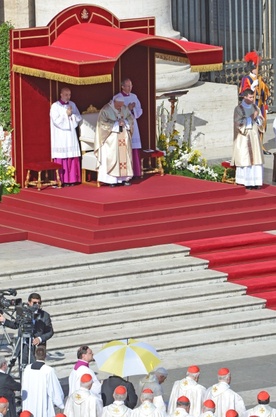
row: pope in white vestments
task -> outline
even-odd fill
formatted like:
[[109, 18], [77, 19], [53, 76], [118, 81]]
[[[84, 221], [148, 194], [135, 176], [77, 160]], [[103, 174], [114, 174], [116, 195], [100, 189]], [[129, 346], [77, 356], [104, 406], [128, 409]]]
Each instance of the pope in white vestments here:
[[219, 382], [208, 388], [206, 392], [205, 399], [211, 399], [215, 403], [216, 407], [215, 415], [218, 417], [225, 417], [226, 412], [231, 409], [236, 410], [240, 417], [244, 414], [246, 410], [244, 402], [241, 396], [235, 392], [230, 388], [231, 375], [229, 369], [225, 368], [221, 368], [218, 373]]
[[64, 396], [62, 388], [54, 370], [54, 369], [47, 365], [42, 361], [37, 361], [32, 364], [27, 365], [23, 373], [22, 386], [22, 409], [30, 411], [34, 416], [45, 417], [53, 417], [56, 415], [54, 405], [61, 409], [64, 409]]
[[124, 97], [120, 92], [107, 104], [100, 111], [97, 123], [94, 147], [94, 153], [98, 162], [98, 181], [112, 185], [130, 185], [129, 181], [133, 176], [131, 139], [133, 130], [133, 117], [129, 109], [124, 104]]
[[[159, 381], [158, 377], [162, 377], [164, 378], [160, 379], [163, 383], [167, 376], [167, 372], [164, 368], [158, 368], [157, 370], [150, 373], [140, 381], [141, 392], [142, 391], [148, 388], [152, 390], [154, 395], [153, 404], [160, 410], [164, 412], [166, 412], [166, 408], [167, 408], [163, 398], [163, 392], [161, 384]], [[159, 369], [163, 372], [165, 372], [165, 375], [157, 372]]]

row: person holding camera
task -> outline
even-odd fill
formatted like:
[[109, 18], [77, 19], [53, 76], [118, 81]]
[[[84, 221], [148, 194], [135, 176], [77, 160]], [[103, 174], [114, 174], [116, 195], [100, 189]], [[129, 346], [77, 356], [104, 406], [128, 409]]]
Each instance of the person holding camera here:
[[[27, 348], [23, 350], [22, 361], [25, 364], [29, 362], [28, 357], [30, 355], [30, 363], [34, 363], [35, 359], [34, 354], [36, 345], [46, 345], [46, 342], [53, 336], [54, 332], [50, 315], [41, 308], [42, 302], [40, 294], [36, 293], [31, 293], [28, 298], [27, 309], [25, 308], [18, 307], [18, 311], [21, 310], [17, 315], [15, 320], [6, 319], [1, 313], [0, 316], [0, 323], [4, 326], [13, 329], [19, 329], [18, 337], [22, 337], [23, 333], [28, 333], [24, 327], [28, 328], [28, 332], [30, 331], [31, 340], [29, 342], [32, 350], [29, 353]], [[25, 346], [27, 341], [25, 339]]]

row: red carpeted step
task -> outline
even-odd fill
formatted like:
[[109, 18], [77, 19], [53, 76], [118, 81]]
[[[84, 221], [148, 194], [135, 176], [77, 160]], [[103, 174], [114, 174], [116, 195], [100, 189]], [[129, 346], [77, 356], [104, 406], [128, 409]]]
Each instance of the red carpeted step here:
[[259, 277], [249, 277], [238, 279], [231, 279], [231, 282], [237, 284], [242, 285], [247, 287], [247, 294], [254, 295], [254, 293], [268, 291], [272, 291], [276, 290], [276, 276], [274, 275], [270, 275], [266, 276], [262, 275], [257, 276]]
[[228, 274], [228, 278], [230, 281], [232, 280], [250, 276], [257, 276], [265, 274], [275, 273], [276, 269], [276, 260], [271, 260], [269, 261], [258, 262], [252, 263], [247, 263], [235, 265], [229, 265], [224, 267], [216, 268], [220, 271]]
[[[5, 219], [7, 225], [15, 224], [16, 227], [27, 228], [31, 231], [40, 230], [42, 234], [46, 232], [55, 234], [60, 232], [64, 232], [74, 236], [85, 237], [91, 239], [107, 239], [115, 237], [148, 235], [155, 234], [165, 234], [169, 235], [178, 233], [180, 237], [182, 233], [202, 231], [213, 229], [223, 230], [231, 226], [229, 223], [229, 217], [223, 214], [211, 215], [203, 217], [176, 217], [172, 214], [164, 223], [163, 219], [157, 218], [153, 220], [146, 220], [138, 222], [130, 220], [127, 225], [120, 223], [108, 226], [101, 226], [93, 224], [88, 221], [84, 222], [81, 218], [78, 220], [65, 217], [62, 218], [42, 213], [39, 211], [35, 213], [17, 209], [16, 218], [10, 210], [5, 210], [4, 206], [0, 206], [1, 219]], [[234, 228], [240, 228], [244, 226], [244, 219], [248, 219], [248, 213], [236, 213], [232, 215], [232, 221], [235, 221]], [[264, 216], [266, 222], [271, 228], [276, 227], [275, 209], [267, 211]], [[263, 225], [262, 220], [259, 219], [259, 212], [250, 212], [250, 221], [254, 221], [254, 226]]]
[[194, 255], [201, 253], [216, 251], [222, 251], [227, 248], [238, 248], [243, 247], [248, 248], [251, 246], [257, 246], [265, 244], [276, 243], [276, 235], [270, 233], [264, 232], [257, 232], [253, 233], [248, 233], [244, 235], [239, 234], [230, 236], [222, 236], [213, 238], [178, 242], [178, 244], [191, 248], [191, 254]]
[[[154, 206], [163, 206], [169, 204], [178, 204], [182, 202], [189, 204], [199, 203], [203, 201], [210, 202], [213, 198], [227, 201], [228, 199], [245, 200], [252, 198], [254, 194], [246, 194], [242, 187], [235, 187], [230, 185], [197, 180], [191, 178], [175, 176], [168, 176], [160, 177], [154, 176], [130, 187], [119, 187], [111, 188], [107, 186], [103, 186], [99, 188], [82, 185], [71, 187], [67, 187], [60, 189], [47, 188], [39, 192], [35, 189], [25, 189], [21, 190], [20, 194], [3, 197], [3, 202], [7, 198], [12, 198], [15, 200], [24, 198], [28, 193], [28, 200], [35, 202], [41, 202], [41, 204], [58, 204], [60, 208], [64, 204], [73, 209], [78, 207], [83, 209], [94, 210], [98, 212], [104, 212], [130, 210]], [[254, 196], [261, 197], [260, 193]], [[268, 193], [267, 198], [272, 197]]]
[[4, 243], [11, 242], [27, 240], [28, 238], [28, 234], [26, 231], [8, 227], [2, 226], [0, 224], [0, 243]]
[[269, 292], [262, 292], [254, 293], [252, 296], [264, 299], [268, 302], [266, 302], [266, 307], [275, 309], [276, 307], [276, 291], [271, 291]]
[[[95, 195], [91, 194], [91, 188], [87, 187], [90, 192], [85, 193], [85, 188], [71, 187], [63, 189], [47, 189], [39, 192], [32, 190], [22, 190], [19, 195], [12, 195], [4, 199], [5, 205], [14, 206], [15, 203], [18, 206], [25, 204], [26, 208], [32, 209], [35, 204], [40, 205], [43, 212], [51, 207], [64, 208], [68, 210], [74, 210], [85, 213], [89, 210], [94, 213], [112, 213], [143, 212], [146, 208], [154, 210], [159, 210], [166, 207], [170, 207], [174, 210], [182, 210], [182, 215], [202, 212], [206, 213], [214, 211], [228, 211], [234, 208], [247, 209], [250, 199], [250, 207], [267, 207], [275, 205], [276, 201], [276, 197], [267, 195], [265, 199], [256, 194], [244, 196], [240, 198], [229, 189], [229, 194], [222, 190], [209, 191], [207, 195], [205, 192], [192, 192], [188, 195], [182, 192], [174, 193], [170, 195], [158, 195], [154, 196], [154, 192], [147, 196], [137, 193], [130, 195], [122, 194], [120, 201], [116, 201], [108, 188], [104, 187], [97, 189]], [[73, 191], [76, 189], [83, 191], [75, 192], [69, 194], [68, 188]], [[114, 197], [120, 196], [119, 191]], [[121, 188], [117, 189], [122, 193]]]
[[276, 260], [276, 240], [269, 245], [265, 245], [256, 247], [234, 249], [226, 251], [214, 252], [208, 253], [208, 252], [197, 254], [197, 257], [204, 259], [209, 260], [209, 268], [214, 268], [218, 269], [220, 266], [224, 266], [234, 264], [236, 265], [241, 263], [248, 262], [256, 262], [259, 260], [269, 260], [267, 259]]
[[[241, 217], [243, 212], [248, 213], [248, 201], [246, 204], [245, 199], [237, 200], [236, 198], [225, 204], [225, 199], [217, 196], [204, 204], [195, 202], [187, 204], [186, 200], [183, 195], [183, 201], [179, 201], [177, 205], [172, 201], [168, 201], [166, 205], [158, 205], [160, 200], [156, 198], [155, 205], [149, 206], [138, 207], [134, 209], [129, 208], [128, 204], [120, 210], [110, 211], [96, 209], [93, 203], [88, 211], [88, 209], [79, 204], [79, 200], [73, 205], [72, 199], [67, 199], [56, 197], [54, 203], [47, 198], [40, 198], [41, 193], [26, 193], [16, 198], [11, 197], [5, 200], [5, 204], [1, 206], [3, 212], [6, 207], [9, 211], [16, 202], [16, 210], [30, 211], [35, 217], [38, 213], [45, 218], [51, 217], [55, 220], [68, 218], [77, 222], [80, 221], [88, 224], [110, 225], [118, 223], [122, 224], [126, 223], [141, 222], [149, 220], [153, 223], [158, 222], [158, 219], [179, 218], [191, 219], [195, 218], [213, 216], [217, 213], [217, 215], [228, 215], [230, 209], [232, 214], [233, 205]], [[272, 203], [269, 196], [265, 201], [270, 200], [269, 204], [264, 205], [263, 199], [254, 199], [254, 203], [250, 200], [251, 209], [261, 204], [263, 210], [271, 208], [273, 210], [276, 203], [274, 196]]]
[[276, 229], [276, 218], [275, 209], [276, 197], [264, 190], [247, 192], [241, 187], [174, 176], [156, 177], [147, 178], [131, 187], [120, 187], [112, 189], [105, 186], [98, 188], [86, 186], [70, 187], [59, 189], [48, 188], [40, 192], [31, 189], [23, 190], [17, 196], [4, 196], [0, 209], [1, 222], [5, 222], [5, 225], [23, 229], [28, 233], [28, 238], [38, 241], [40, 237], [44, 243], [69, 248], [75, 251], [79, 243], [80, 251], [98, 251], [122, 249], [168, 243], [184, 242], [201, 238], [209, 238]]

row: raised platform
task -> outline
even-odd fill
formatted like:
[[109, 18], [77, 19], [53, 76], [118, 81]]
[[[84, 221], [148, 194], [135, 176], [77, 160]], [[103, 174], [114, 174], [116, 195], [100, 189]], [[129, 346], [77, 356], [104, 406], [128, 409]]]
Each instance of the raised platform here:
[[[185, 240], [190, 240], [276, 229], [276, 215], [275, 211], [276, 189], [272, 186], [264, 186], [263, 190], [249, 191], [237, 185], [217, 183], [184, 177], [166, 175], [162, 176], [146, 176], [143, 180], [134, 181], [132, 187], [108, 187], [94, 188], [84, 185], [59, 189], [49, 187], [39, 192], [34, 189], [24, 189], [17, 195], [4, 196], [0, 208], [1, 224], [6, 228], [10, 228], [12, 233], [25, 233], [26, 239], [84, 253], [93, 253], [179, 242]], [[0, 242], [7, 242], [7, 234], [0, 231]]]

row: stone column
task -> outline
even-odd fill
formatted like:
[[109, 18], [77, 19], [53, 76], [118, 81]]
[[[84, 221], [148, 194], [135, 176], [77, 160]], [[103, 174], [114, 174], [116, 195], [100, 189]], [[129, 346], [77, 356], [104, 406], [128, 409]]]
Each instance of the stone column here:
[[[9, 21], [17, 28], [35, 27], [35, 0], [4, 0], [4, 21]], [[0, 17], [1, 15], [1, 6], [0, 8]]]

